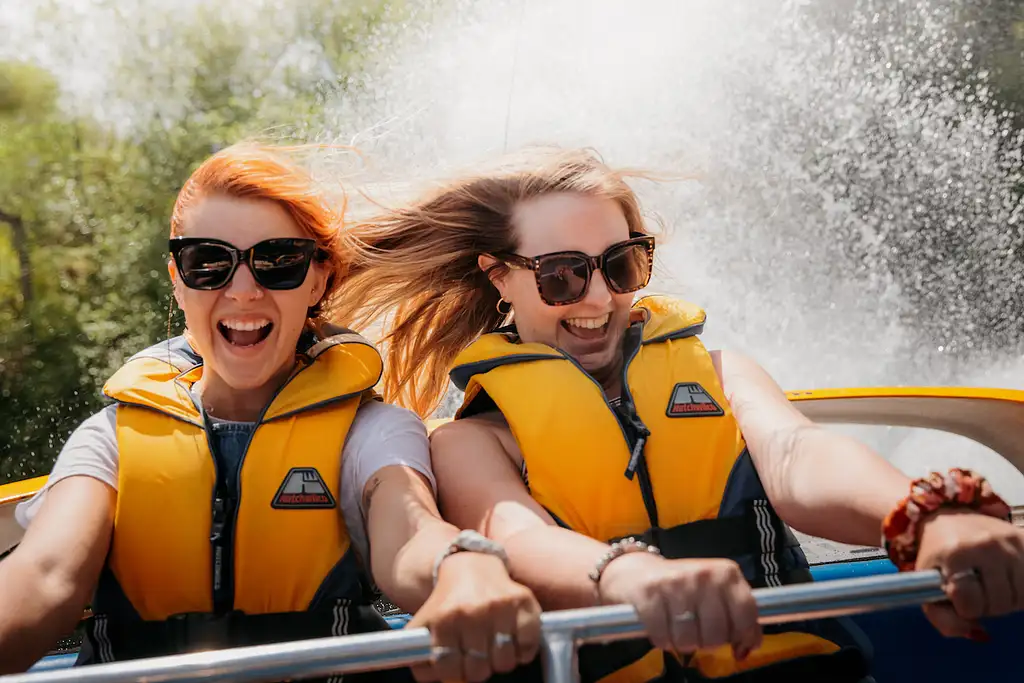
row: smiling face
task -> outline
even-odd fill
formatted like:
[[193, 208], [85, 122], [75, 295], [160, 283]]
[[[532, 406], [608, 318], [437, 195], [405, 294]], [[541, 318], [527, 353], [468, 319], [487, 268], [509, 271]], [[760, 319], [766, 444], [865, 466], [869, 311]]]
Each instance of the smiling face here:
[[[217, 290], [197, 290], [186, 287], [173, 261], [169, 265], [176, 299], [185, 316], [192, 343], [204, 360], [204, 386], [239, 391], [275, 390], [294, 366], [297, 342], [307, 318], [307, 309], [317, 303], [324, 294], [327, 279], [322, 266], [313, 261], [302, 284], [292, 290], [270, 290], [258, 285], [247, 263], [240, 264], [228, 284]], [[218, 238], [243, 250], [263, 240], [275, 238], [309, 238], [282, 207], [274, 201], [214, 195], [200, 199], [185, 213], [180, 237]]]
[[[533, 271], [514, 268], [493, 279], [504, 299], [512, 303], [517, 331], [524, 342], [538, 342], [561, 348], [575, 358], [585, 370], [597, 378], [615, 373], [621, 362], [621, 344], [629, 319], [634, 293], [619, 294], [611, 291], [601, 272], [593, 272], [586, 295], [581, 300], [568, 305], [550, 306], [541, 299]], [[515, 208], [514, 220], [519, 255], [530, 257], [561, 251], [578, 251], [593, 256], [600, 255], [612, 245], [630, 239], [630, 230], [622, 209], [614, 200], [557, 192], [526, 201]], [[480, 264], [485, 267], [494, 261], [483, 257]]]

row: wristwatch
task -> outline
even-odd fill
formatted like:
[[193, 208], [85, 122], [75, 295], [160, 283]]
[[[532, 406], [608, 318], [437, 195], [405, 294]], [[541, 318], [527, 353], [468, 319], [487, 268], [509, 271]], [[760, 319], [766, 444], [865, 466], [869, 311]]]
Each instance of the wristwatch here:
[[501, 545], [477, 532], [472, 530], [462, 530], [439, 555], [435, 561], [433, 569], [433, 582], [436, 586], [440, 566], [443, 561], [452, 555], [461, 552], [474, 552], [492, 555], [501, 558], [507, 570], [510, 570], [510, 563], [506, 552]]

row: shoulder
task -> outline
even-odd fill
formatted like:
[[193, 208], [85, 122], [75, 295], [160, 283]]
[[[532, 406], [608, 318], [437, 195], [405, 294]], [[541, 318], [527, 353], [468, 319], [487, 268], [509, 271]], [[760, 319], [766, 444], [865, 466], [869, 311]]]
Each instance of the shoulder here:
[[780, 432], [792, 427], [806, 425], [807, 419], [791, 403], [786, 393], [767, 370], [752, 358], [736, 351], [711, 351], [711, 355], [722, 384], [723, 391], [748, 441], [759, 433]]
[[359, 408], [344, 445], [342, 455], [342, 492], [343, 504], [352, 510], [361, 509], [363, 493], [372, 477], [383, 468], [391, 466], [407, 467], [421, 474], [434, 490], [436, 486], [430, 462], [430, 449], [425, 425], [415, 413], [399, 406], [388, 404], [375, 400], [364, 404]]
[[708, 351], [709, 356], [718, 373], [721, 375], [724, 370], [734, 371], [752, 368], [762, 369], [760, 365], [750, 357], [738, 351], [721, 349], [713, 349]]
[[729, 350], [711, 350], [709, 355], [727, 396], [750, 389], [760, 392], [766, 392], [772, 394], [781, 392], [771, 375], [754, 359], [742, 353]]
[[116, 428], [117, 410], [116, 405], [111, 405], [94, 414], [82, 422], [71, 434], [62, 449], [43, 488], [30, 499], [19, 504], [16, 509], [16, 518], [21, 525], [26, 528], [39, 509], [49, 490], [58, 482], [72, 476], [88, 476], [103, 482], [113, 489], [117, 490], [119, 463]]
[[112, 451], [115, 456], [117, 451], [117, 405], [109, 405], [85, 420], [72, 432], [64, 446], [58, 459], [58, 466], [61, 459], [74, 452], [83, 450], [100, 451], [105, 452]]
[[430, 434], [430, 445], [432, 457], [437, 458], [452, 450], [472, 449], [479, 452], [498, 452], [518, 463], [521, 458], [507, 422], [501, 413], [495, 411], [449, 422], [438, 427]]
[[449, 421], [439, 425], [430, 434], [430, 440], [432, 445], [436, 443], [446, 443], [454, 439], [462, 438], [468, 435], [493, 433], [496, 426], [507, 425], [502, 415], [496, 412], [481, 414], [461, 419]]

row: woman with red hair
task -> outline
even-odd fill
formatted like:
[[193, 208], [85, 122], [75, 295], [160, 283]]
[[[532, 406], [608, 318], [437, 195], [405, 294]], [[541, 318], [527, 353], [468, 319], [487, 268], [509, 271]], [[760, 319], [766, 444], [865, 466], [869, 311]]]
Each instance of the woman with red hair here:
[[[413, 412], [379, 401], [373, 390], [383, 370], [376, 347], [350, 330], [329, 325], [321, 312], [341, 295], [344, 264], [338, 231], [342, 216], [325, 202], [310, 176], [278, 149], [237, 144], [207, 159], [184, 184], [172, 212], [168, 268], [175, 298], [186, 318], [186, 332], [134, 355], [106, 382], [103, 392], [114, 403], [88, 419], [68, 438], [44, 489], [17, 509], [18, 520], [28, 529], [21, 545], [0, 564], [0, 672], [24, 670], [60, 636], [71, 631], [90, 599], [94, 615], [88, 623], [79, 664], [380, 630], [388, 626], [372, 605], [372, 583], [434, 635], [434, 663], [412, 670], [418, 680], [460, 679], [478, 682], [535, 660], [539, 638], [539, 607], [531, 592], [509, 578], [503, 548], [471, 531], [462, 532], [439, 518], [425, 426]], [[367, 675], [373, 680], [408, 676], [402, 670]]]

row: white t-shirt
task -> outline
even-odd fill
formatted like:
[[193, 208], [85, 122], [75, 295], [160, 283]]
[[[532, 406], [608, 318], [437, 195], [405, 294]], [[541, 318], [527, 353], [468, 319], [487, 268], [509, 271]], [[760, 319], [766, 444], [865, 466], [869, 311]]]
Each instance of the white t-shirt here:
[[[375, 473], [386, 466], [401, 465], [409, 467], [425, 476], [436, 494], [436, 484], [430, 465], [429, 444], [425, 426], [416, 414], [399, 406], [370, 401], [360, 407], [350, 429], [341, 454], [340, 508], [354, 546], [363, 558], [370, 560], [362, 499], [366, 484]], [[73, 475], [92, 476], [116, 490], [118, 483], [118, 453], [116, 433], [116, 405], [111, 405], [85, 420], [69, 437], [55, 463], [46, 485], [34, 496], [18, 505], [15, 514], [19, 524], [26, 529], [40, 508], [49, 488], [59, 481]]]

